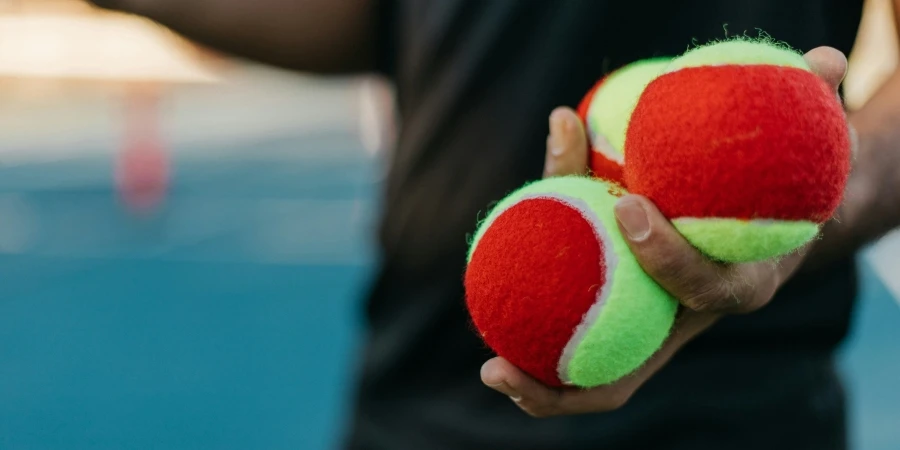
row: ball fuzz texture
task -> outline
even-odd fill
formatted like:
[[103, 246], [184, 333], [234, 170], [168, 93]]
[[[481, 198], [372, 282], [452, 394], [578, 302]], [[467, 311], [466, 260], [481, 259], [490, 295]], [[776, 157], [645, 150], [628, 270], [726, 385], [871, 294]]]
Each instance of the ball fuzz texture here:
[[470, 249], [465, 277], [466, 303], [475, 327], [485, 342], [494, 352], [547, 385], [590, 387], [611, 383], [635, 371], [658, 350], [668, 335], [676, 314], [677, 302], [643, 272], [620, 233], [614, 218], [614, 205], [617, 197], [612, 184], [586, 177], [559, 177], [532, 183], [511, 194], [496, 206], [478, 228]]
[[644, 88], [669, 65], [671, 58], [655, 58], [637, 61], [616, 70], [599, 80], [585, 96], [579, 104], [577, 111], [585, 127], [588, 136], [590, 151], [589, 165], [594, 176], [623, 184], [624, 145], [627, 127], [632, 113]]
[[817, 235], [821, 224], [831, 218], [841, 200], [850, 169], [850, 137], [843, 110], [835, 91], [813, 73], [800, 53], [762, 41], [737, 40], [699, 47], [672, 61], [666, 71], [646, 87], [632, 115], [624, 147], [629, 159], [623, 175], [631, 192], [649, 197], [689, 241], [710, 257], [727, 262], [757, 261], [781, 256], [803, 246]]

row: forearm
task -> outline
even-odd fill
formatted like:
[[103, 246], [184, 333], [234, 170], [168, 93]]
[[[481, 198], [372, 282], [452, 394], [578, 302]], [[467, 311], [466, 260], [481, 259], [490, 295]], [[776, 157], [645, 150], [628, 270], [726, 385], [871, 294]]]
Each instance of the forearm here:
[[289, 69], [327, 73], [336, 73], [366, 71], [374, 68], [377, 28], [376, 1], [342, 0], [89, 0], [101, 7], [141, 15], [158, 22], [191, 40], [224, 53]]
[[853, 254], [862, 247], [874, 241], [900, 225], [900, 71], [897, 71], [862, 109], [849, 114], [850, 122], [856, 130], [859, 144], [852, 171], [845, 193], [845, 198], [834, 219], [827, 223], [823, 229], [822, 238], [814, 244], [807, 256], [802, 270], [812, 270]]

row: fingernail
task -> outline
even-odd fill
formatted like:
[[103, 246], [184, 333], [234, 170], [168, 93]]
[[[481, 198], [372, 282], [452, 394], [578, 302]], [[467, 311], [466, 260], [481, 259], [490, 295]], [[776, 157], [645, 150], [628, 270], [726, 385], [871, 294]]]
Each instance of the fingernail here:
[[558, 156], [564, 152], [562, 146], [558, 145], [558, 141], [552, 134], [547, 136], [547, 147], [549, 151], [552, 156]]
[[500, 392], [510, 397], [511, 400], [518, 402], [522, 400], [522, 396], [517, 392], [513, 389], [504, 381], [499, 383], [493, 384], [487, 384], [487, 386]]
[[510, 386], [504, 379], [500, 378], [500, 381], [495, 383], [489, 383], [488, 380], [492, 379], [496, 380], [498, 378], [496, 373], [490, 373], [489, 364], [487, 363], [481, 367], [481, 377], [486, 386], [496, 390], [501, 393], [506, 395], [515, 402], [518, 402], [522, 400], [522, 396]]
[[650, 233], [650, 223], [646, 212], [641, 203], [637, 200], [627, 197], [620, 200], [615, 207], [615, 214], [618, 220], [622, 225], [630, 239], [636, 242], [640, 242], [646, 239]]
[[522, 401], [522, 396], [516, 391], [510, 387], [507, 383], [504, 382], [492, 387], [496, 389], [509, 396], [510, 399], [516, 402]]
[[557, 109], [550, 115], [550, 122], [551, 134], [560, 135], [560, 137], [565, 137], [565, 135], [572, 132], [575, 128], [574, 118], [563, 109]]
[[562, 144], [564, 136], [562, 136], [566, 129], [566, 116], [562, 110], [555, 110], [550, 116], [549, 122], [550, 130], [550, 153], [555, 156], [558, 156], [562, 154], [564, 150], [564, 146]]

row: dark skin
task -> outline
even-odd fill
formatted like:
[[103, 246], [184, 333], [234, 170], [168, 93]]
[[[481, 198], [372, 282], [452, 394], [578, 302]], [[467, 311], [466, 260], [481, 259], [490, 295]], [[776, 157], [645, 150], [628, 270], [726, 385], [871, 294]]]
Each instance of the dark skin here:
[[[682, 309], [673, 333], [662, 349], [638, 372], [615, 384], [587, 390], [553, 388], [543, 385], [501, 358], [491, 359], [482, 366], [481, 377], [484, 384], [513, 399], [522, 410], [536, 418], [617, 410], [684, 345], [726, 315], [751, 313], [767, 305], [781, 286], [798, 271], [812, 271], [855, 252], [900, 225], [900, 147], [900, 70], [891, 77], [864, 107], [848, 114], [848, 124], [855, 138], [853, 169], [842, 204], [833, 220], [824, 226], [821, 238], [803, 249], [780, 260], [749, 264], [722, 265], [707, 259], [686, 242], [648, 199], [633, 195], [624, 196], [617, 205], [616, 213], [620, 228], [645, 271], [681, 302]], [[377, 22], [371, 1], [353, 0], [94, 0], [95, 4], [148, 17], [167, 26], [189, 38], [223, 52], [288, 69], [322, 73], [364, 72], [374, 69], [374, 46]], [[555, 176], [585, 173], [588, 149], [581, 123], [570, 108], [559, 108], [551, 114], [544, 176]], [[805, 54], [813, 70], [837, 91], [847, 69], [847, 58], [836, 50], [822, 46]], [[894, 11], [900, 11], [900, 0], [894, 0]]]
[[286, 69], [327, 74], [338, 74], [370, 71], [375, 65], [375, 39], [378, 21], [375, 12], [375, 2], [362, 0], [88, 0], [97, 6], [147, 17], [200, 44], [231, 55]]

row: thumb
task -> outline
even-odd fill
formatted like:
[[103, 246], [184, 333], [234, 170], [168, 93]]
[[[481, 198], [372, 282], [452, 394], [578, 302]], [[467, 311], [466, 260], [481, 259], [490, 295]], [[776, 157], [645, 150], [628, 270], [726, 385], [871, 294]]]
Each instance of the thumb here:
[[618, 201], [615, 210], [618, 224], [631, 250], [645, 272], [686, 307], [694, 311], [716, 313], [745, 313], [761, 308], [771, 299], [782, 278], [778, 264], [771, 262], [764, 262], [745, 264], [722, 264], [709, 259], [687, 241], [648, 199], [635, 195], [625, 195]]
[[722, 287], [722, 281], [718, 273], [718, 267], [687, 242], [671, 224], [648, 199], [635, 195], [625, 195], [616, 203], [615, 212], [618, 224], [634, 254], [645, 271], [659, 283], [662, 287], [679, 300], [685, 301], [709, 295], [718, 296]]

